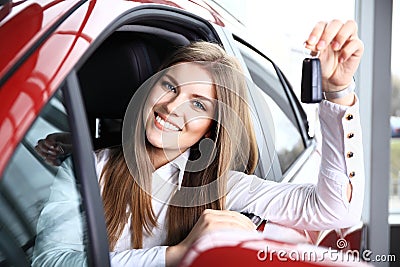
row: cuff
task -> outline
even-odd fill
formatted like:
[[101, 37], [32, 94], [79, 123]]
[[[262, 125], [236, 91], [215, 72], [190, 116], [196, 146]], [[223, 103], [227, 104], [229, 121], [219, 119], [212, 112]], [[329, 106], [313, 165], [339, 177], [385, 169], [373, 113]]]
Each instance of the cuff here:
[[326, 153], [325, 155], [327, 160], [325, 167], [346, 173], [346, 175], [351, 181], [363, 173], [362, 166], [363, 157], [362, 146], [362, 136], [359, 109], [359, 101], [357, 97], [353, 106], [344, 106], [324, 100], [320, 103], [320, 107], [319, 114], [321, 122], [321, 131], [323, 138], [323, 149]]

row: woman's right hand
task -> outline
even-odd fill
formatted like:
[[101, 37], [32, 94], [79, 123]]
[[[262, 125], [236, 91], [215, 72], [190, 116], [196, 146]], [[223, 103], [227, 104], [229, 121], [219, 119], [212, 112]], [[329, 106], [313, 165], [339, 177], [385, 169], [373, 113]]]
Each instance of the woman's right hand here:
[[201, 237], [205, 234], [210, 232], [222, 229], [238, 229], [252, 231], [256, 231], [256, 225], [248, 218], [242, 214], [234, 211], [224, 210], [218, 210], [206, 209], [202, 214], [197, 222], [187, 237], [183, 241], [176, 245], [168, 247], [166, 253], [166, 266], [176, 266], [180, 262], [182, 258], [195, 241]]
[[72, 145], [71, 134], [67, 132], [62, 132], [58, 133], [54, 133], [47, 135], [45, 139], [40, 139], [35, 147], [35, 151], [49, 164], [55, 166], [59, 166], [62, 162], [68, 155], [72, 153]]

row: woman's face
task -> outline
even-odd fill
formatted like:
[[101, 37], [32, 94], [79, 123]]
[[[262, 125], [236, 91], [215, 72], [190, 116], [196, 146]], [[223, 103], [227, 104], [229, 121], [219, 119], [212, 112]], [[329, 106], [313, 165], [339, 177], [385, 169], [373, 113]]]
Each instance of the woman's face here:
[[159, 80], [152, 89], [146, 103], [144, 113], [146, 123], [145, 127], [147, 140], [156, 148], [167, 150], [175, 150], [181, 153], [196, 143], [202, 138], [208, 134], [212, 125], [216, 107], [216, 94], [210, 74], [198, 64], [192, 63], [182, 63], [169, 68], [165, 74]]

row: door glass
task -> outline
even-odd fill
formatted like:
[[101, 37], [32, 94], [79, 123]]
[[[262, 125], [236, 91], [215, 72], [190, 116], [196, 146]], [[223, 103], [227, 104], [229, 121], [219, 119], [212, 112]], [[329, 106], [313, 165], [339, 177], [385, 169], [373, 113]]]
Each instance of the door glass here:
[[275, 147], [281, 167], [282, 173], [289, 169], [289, 168], [298, 157], [305, 149], [301, 134], [297, 126], [296, 117], [287, 97], [285, 90], [282, 85], [272, 64], [267, 60], [249, 48], [239, 43], [236, 44], [239, 44], [241, 53], [249, 71], [252, 79], [257, 86], [256, 89], [259, 90], [258, 95], [262, 95], [263, 100], [270, 110], [272, 115], [273, 123], [275, 132], [272, 134], [274, 135]]
[[42, 155], [35, 150], [38, 141], [53, 133], [69, 132], [68, 117], [64, 107], [62, 94], [60, 89], [43, 110], [17, 148], [4, 173], [0, 180], [0, 266], [87, 266], [86, 243], [86, 223], [81, 203], [79, 188], [79, 182], [75, 179], [73, 157], [70, 153], [72, 149], [69, 142], [59, 138], [54, 146], [57, 150], [61, 147], [56, 159], [51, 157], [47, 150], [41, 150]]

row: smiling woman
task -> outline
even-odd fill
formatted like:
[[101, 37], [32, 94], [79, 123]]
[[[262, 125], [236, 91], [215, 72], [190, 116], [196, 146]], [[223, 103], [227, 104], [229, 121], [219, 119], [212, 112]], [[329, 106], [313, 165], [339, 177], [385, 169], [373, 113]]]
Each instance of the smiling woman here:
[[[168, 151], [168, 157], [173, 159], [200, 140], [204, 136], [210, 135], [210, 128], [214, 117], [216, 92], [211, 78], [207, 71], [197, 64], [193, 63], [183, 63], [169, 69], [166, 73], [153, 88], [147, 100], [145, 109], [147, 114], [146, 135], [148, 141], [157, 149], [161, 149], [159, 155], [160, 156], [164, 155], [164, 151]], [[166, 160], [160, 160], [161, 165], [155, 165], [155, 169], [165, 164]], [[158, 154], [154, 148], [153, 153]]]
[[[228, 56], [218, 45], [202, 42], [180, 48], [163, 66], [163, 70], [139, 90], [132, 99], [128, 107], [124, 121], [123, 136], [124, 157], [120, 156], [118, 160], [125, 160], [130, 171], [125, 171], [128, 175], [132, 174], [135, 181], [133, 190], [142, 190], [147, 193], [142, 195], [147, 198], [153, 197], [165, 204], [157, 210], [153, 207], [155, 214], [162, 213], [169, 218], [167, 244], [177, 244], [188, 234], [197, 220], [205, 209], [224, 209], [224, 197], [226, 189], [227, 170], [243, 171], [250, 173], [254, 170], [257, 160], [257, 150], [253, 130], [250, 124], [249, 108], [242, 108], [246, 103], [246, 85], [240, 68], [235, 59]], [[158, 195], [154, 188], [158, 181], [159, 187], [165, 186], [165, 178], [158, 178], [153, 172], [170, 162], [181, 161], [186, 158], [185, 162], [181, 167], [182, 172], [171, 181], [175, 186], [170, 187], [170, 191]], [[145, 209], [141, 206], [133, 209], [132, 223], [137, 229], [132, 234], [132, 241], [135, 246], [141, 247], [142, 227], [139, 222], [144, 216]], [[108, 174], [114, 164], [110, 160], [103, 170], [103, 179], [119, 179], [133, 183], [132, 178], [112, 177]], [[110, 218], [119, 217], [112, 213], [115, 209], [114, 198], [110, 198]], [[178, 131], [172, 130], [165, 127], [167, 123], [176, 127]], [[178, 187], [188, 188], [175, 192], [178, 180]], [[105, 198], [106, 214], [107, 218], [108, 199]], [[143, 99], [141, 91], [146, 95], [150, 88], [150, 94]], [[210, 146], [205, 145], [207, 140], [212, 141]], [[108, 193], [106, 186], [102, 194]], [[209, 187], [200, 187], [209, 184], [213, 185]], [[164, 235], [157, 230], [157, 235]], [[142, 121], [146, 122], [144, 130]], [[113, 152], [121, 154], [121, 150]], [[149, 225], [147, 229], [155, 227]], [[168, 209], [167, 204], [172, 204]], [[226, 103], [232, 103], [228, 107]], [[146, 202], [151, 200], [141, 200]]]

